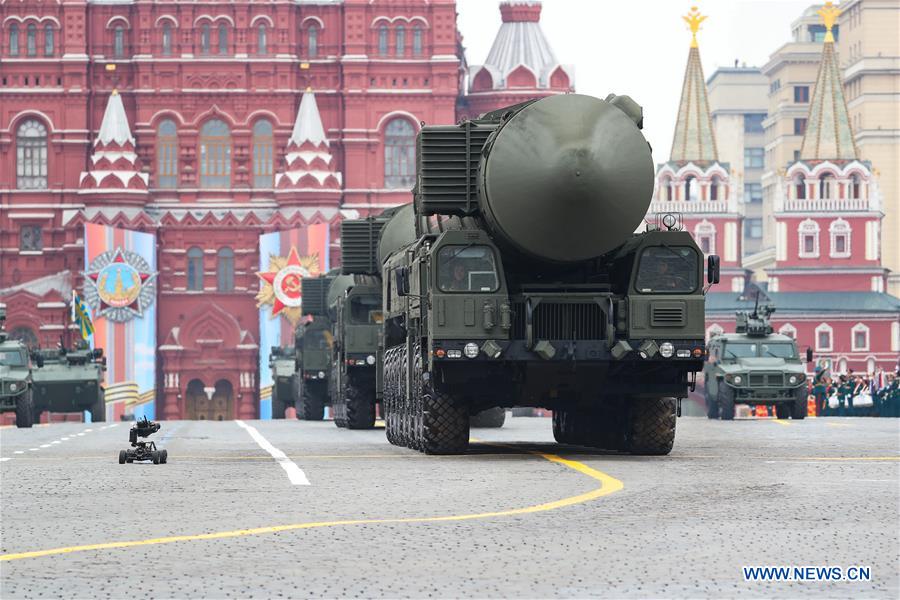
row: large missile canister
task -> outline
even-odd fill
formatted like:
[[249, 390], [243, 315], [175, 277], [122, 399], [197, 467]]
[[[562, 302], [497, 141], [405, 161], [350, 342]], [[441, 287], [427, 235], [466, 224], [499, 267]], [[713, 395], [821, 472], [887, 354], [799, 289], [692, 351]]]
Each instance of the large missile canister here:
[[651, 201], [654, 179], [654, 171], [650, 148], [633, 118], [615, 104], [589, 96], [570, 94], [547, 97], [527, 105], [502, 123], [488, 143], [480, 164], [479, 191], [480, 210], [495, 237], [528, 257], [552, 263], [572, 263], [599, 256], [615, 248], [631, 236], [644, 217]]
[[394, 252], [416, 240], [415, 213], [412, 203], [395, 209], [392, 218], [382, 227], [377, 248], [377, 264], [381, 265]]

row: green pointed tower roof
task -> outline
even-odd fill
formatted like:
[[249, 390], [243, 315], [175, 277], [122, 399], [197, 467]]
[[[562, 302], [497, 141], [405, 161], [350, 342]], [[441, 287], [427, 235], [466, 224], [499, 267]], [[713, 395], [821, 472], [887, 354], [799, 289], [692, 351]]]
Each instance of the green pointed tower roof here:
[[679, 161], [713, 162], [718, 160], [717, 148], [710, 115], [705, 78], [703, 72], [696, 35], [700, 25], [707, 17], [701, 16], [696, 6], [692, 8], [688, 15], [682, 17], [688, 24], [692, 32], [692, 40], [685, 73], [670, 160]]
[[800, 160], [850, 160], [858, 158], [858, 150], [856, 146], [842, 88], [840, 73], [835, 54], [832, 27], [841, 11], [829, 1], [817, 12], [823, 18], [827, 31], [824, 41], [820, 66], [813, 94], [800, 153]]

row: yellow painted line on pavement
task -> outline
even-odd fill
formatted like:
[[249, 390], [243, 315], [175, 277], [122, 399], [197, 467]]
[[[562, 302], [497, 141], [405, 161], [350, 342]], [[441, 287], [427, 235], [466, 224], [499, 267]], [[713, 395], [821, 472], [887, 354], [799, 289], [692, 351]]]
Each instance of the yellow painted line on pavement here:
[[778, 419], [775, 419], [771, 422], [784, 426], [789, 426], [793, 424], [790, 421]]
[[98, 543], [0, 555], [0, 561], [9, 561], [88, 551], [117, 549], [192, 541], [224, 539], [309, 529], [356, 525], [453, 522], [522, 515], [544, 512], [584, 503], [612, 494], [623, 489], [624, 485], [620, 480], [588, 466], [580, 462], [563, 458], [557, 455], [537, 452], [528, 452], [551, 462], [559, 464], [583, 474], [599, 482], [600, 486], [587, 492], [553, 501], [524, 507], [497, 511], [456, 515], [388, 518], [380, 519], [354, 519], [299, 523], [199, 534], [179, 535], [139, 540]]
[[839, 427], [837, 428], [844, 427], [852, 427], [852, 425], [844, 423], [841, 423], [829, 422], [825, 424], [827, 425], [825, 426], [832, 427]]

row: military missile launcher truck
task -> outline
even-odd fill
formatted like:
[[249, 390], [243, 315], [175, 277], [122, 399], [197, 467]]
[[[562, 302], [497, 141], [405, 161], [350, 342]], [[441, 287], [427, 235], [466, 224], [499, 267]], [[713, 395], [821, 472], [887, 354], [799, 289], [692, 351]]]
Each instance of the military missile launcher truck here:
[[269, 365], [273, 382], [271, 395], [272, 419], [284, 419], [285, 411], [288, 406], [295, 406], [294, 392], [296, 369], [296, 351], [294, 346], [271, 347], [269, 358]]
[[22, 341], [9, 339], [5, 329], [6, 309], [0, 306], [0, 412], [8, 412], [15, 411], [16, 419], [16, 426], [20, 428], [29, 428], [33, 426], [35, 413], [33, 402], [32, 364], [28, 349]]
[[294, 391], [293, 396], [298, 418], [304, 420], [323, 420], [324, 410], [328, 402], [328, 389], [329, 375], [331, 368], [332, 324], [325, 311], [328, 289], [334, 278], [331, 274], [313, 278], [303, 278], [301, 285], [303, 304], [303, 314], [310, 317], [295, 328], [295, 374], [293, 379]]
[[41, 349], [37, 351], [41, 359], [40, 368], [33, 373], [34, 401], [36, 417], [44, 411], [57, 412], [67, 412], [90, 411], [92, 422], [104, 422], [106, 418], [105, 394], [102, 384], [106, 364], [102, 349], [91, 349], [87, 342], [81, 341], [72, 348], [67, 348], [61, 344], [58, 348]]
[[[774, 333], [769, 318], [775, 309], [770, 306], [758, 306], [752, 311], [737, 311], [736, 333], [717, 335], [708, 342], [708, 360], [704, 367], [704, 390], [708, 418], [731, 420], [735, 417], [735, 404], [774, 405], [777, 419], [804, 419], [807, 413], [808, 380], [795, 340], [788, 336]], [[812, 349], [806, 348], [806, 363], [812, 363]]]
[[[469, 440], [469, 416], [488, 407], [534, 406], [552, 409], [555, 440], [640, 454], [667, 454], [674, 443], [677, 400], [686, 396], [704, 360], [704, 295], [702, 254], [689, 234], [678, 230], [676, 215], [666, 215], [664, 225], [634, 235], [649, 206], [655, 175], [649, 146], [641, 133], [642, 109], [629, 98], [610, 96], [605, 100], [573, 94], [543, 98], [496, 111], [455, 126], [424, 126], [417, 137], [417, 184], [414, 190], [414, 240], [381, 256], [384, 308], [382, 372], [388, 441], [429, 453], [464, 452]], [[718, 281], [718, 258], [710, 257], [709, 283]]]

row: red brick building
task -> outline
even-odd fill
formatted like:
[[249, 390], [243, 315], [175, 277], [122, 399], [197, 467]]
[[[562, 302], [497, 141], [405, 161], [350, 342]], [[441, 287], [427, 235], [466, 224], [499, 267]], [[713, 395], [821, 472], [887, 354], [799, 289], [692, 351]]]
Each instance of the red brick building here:
[[[12, 335], [43, 346], [55, 344], [66, 323], [65, 303], [72, 289], [81, 289], [84, 266], [83, 223], [98, 223], [157, 235], [157, 387], [188, 396], [187, 381], [205, 373], [204, 388], [226, 381], [228, 416], [253, 417], [256, 413], [259, 352], [256, 295], [259, 234], [326, 222], [332, 229], [332, 264], [339, 264], [339, 225], [342, 217], [362, 215], [410, 200], [415, 164], [415, 136], [421, 122], [442, 123], [532, 97], [572, 90], [572, 77], [555, 59], [539, 27], [540, 3], [506, 1], [501, 8], [504, 24], [485, 67], [473, 74], [471, 97], [464, 94], [467, 71], [453, 0], [355, 0], [187, 1], [69, 0], [65, 2], [0, 2], [0, 302], [7, 304]], [[191, 414], [187, 407], [161, 417], [173, 418]]]

